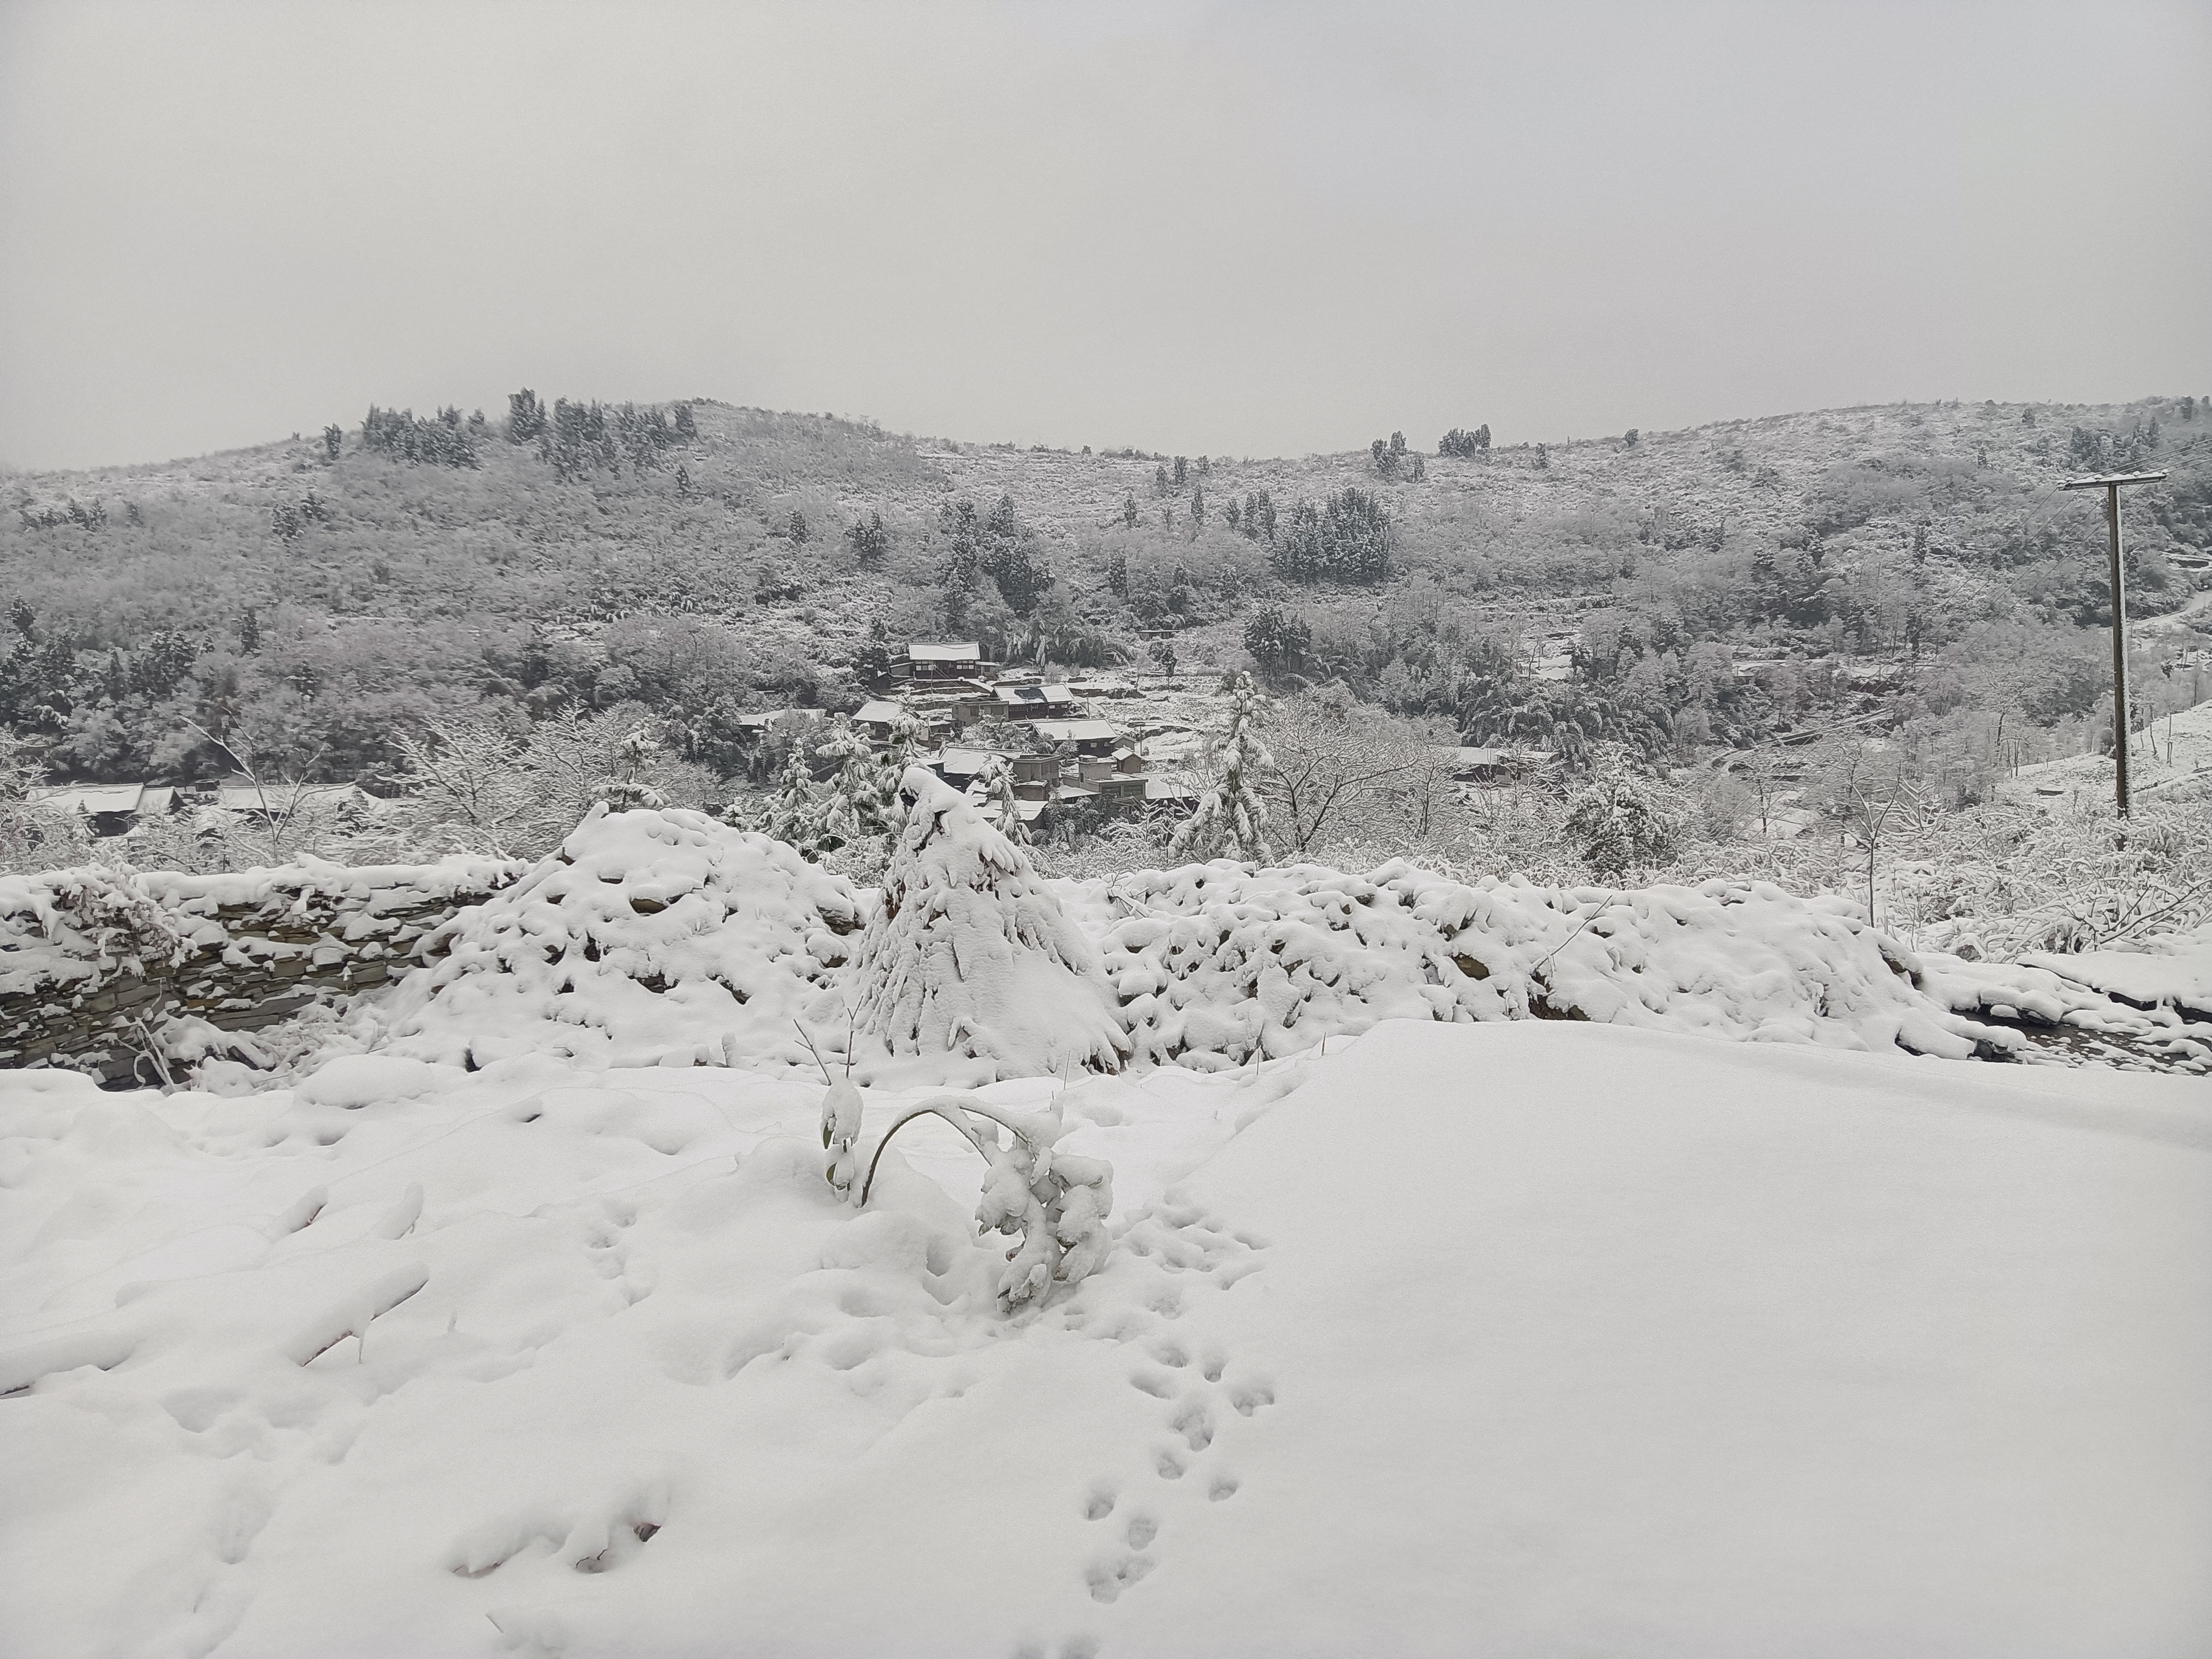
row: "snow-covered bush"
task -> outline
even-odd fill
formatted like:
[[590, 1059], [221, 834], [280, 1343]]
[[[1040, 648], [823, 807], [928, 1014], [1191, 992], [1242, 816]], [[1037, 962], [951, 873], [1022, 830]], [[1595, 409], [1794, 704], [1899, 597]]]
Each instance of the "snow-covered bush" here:
[[955, 1053], [999, 1062], [1012, 1075], [1045, 1075], [1074, 1066], [1117, 1070], [1127, 1046], [1094, 944], [1068, 919], [1024, 854], [984, 819], [973, 803], [921, 767], [915, 766], [902, 779], [908, 812], [886, 872], [882, 908], [868, 928], [860, 952], [856, 1005], [859, 1021], [896, 1054]]
[[104, 973], [120, 967], [137, 973], [154, 972], [183, 960], [192, 947], [173, 916], [130, 866], [99, 864], [58, 874], [64, 879], [53, 884], [54, 910], [44, 921], [49, 940], [70, 937], [91, 945], [98, 968]]
[[[1000, 1307], [1008, 1310], [1043, 1298], [1054, 1283], [1074, 1284], [1102, 1266], [1112, 1246], [1106, 1222], [1112, 1208], [1112, 1167], [1107, 1161], [1068, 1153], [1057, 1146], [1066, 1126], [1056, 1104], [1042, 1111], [1022, 1111], [959, 1096], [939, 1096], [902, 1109], [874, 1145], [856, 1201], [866, 1204], [878, 1161], [900, 1127], [922, 1115], [939, 1116], [966, 1136], [988, 1164], [975, 1214], [979, 1231], [1014, 1239], [995, 1285]], [[830, 1139], [831, 1099], [824, 1097], [825, 1146]]]
[[9, 731], [0, 730], [0, 872], [54, 869], [78, 864], [89, 856], [92, 839], [88, 822], [82, 814], [60, 812], [33, 802], [30, 793], [42, 781], [45, 773], [27, 745]]
[[1863, 923], [1854, 903], [1837, 896], [1802, 900], [1765, 884], [1723, 881], [1634, 890], [1541, 887], [1489, 878], [1462, 884], [1398, 860], [1361, 876], [1313, 865], [1257, 870], [1220, 861], [1081, 884], [1080, 915], [1096, 935], [1139, 1061], [1214, 1070], [1311, 1049], [1328, 1038], [1364, 1031], [1382, 1020], [1587, 1019], [1751, 1039], [1962, 1054], [2008, 1036], [1971, 1025], [1913, 984], [1911, 957]]
[[407, 979], [381, 1010], [392, 1053], [458, 1065], [527, 1051], [577, 1055], [614, 1065], [762, 1063], [809, 1064], [794, 1020], [844, 1021], [836, 981], [863, 914], [851, 884], [811, 865], [787, 844], [726, 826], [698, 811], [596, 811], [514, 886], [458, 916], [426, 945], [440, 959]]

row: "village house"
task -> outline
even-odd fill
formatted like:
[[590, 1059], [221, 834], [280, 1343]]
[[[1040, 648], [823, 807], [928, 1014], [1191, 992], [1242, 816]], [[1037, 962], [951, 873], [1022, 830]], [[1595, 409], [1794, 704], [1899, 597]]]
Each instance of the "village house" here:
[[915, 684], [972, 678], [981, 675], [986, 665], [979, 642], [941, 642], [912, 641], [906, 649], [908, 676]]
[[1066, 684], [1006, 684], [1002, 682], [992, 690], [995, 717], [1013, 723], [1030, 723], [1041, 719], [1066, 720], [1082, 714], [1082, 706]]
[[178, 805], [175, 787], [133, 782], [62, 786], [33, 788], [27, 798], [33, 805], [64, 814], [82, 813], [95, 836], [106, 837], [125, 834], [139, 822], [167, 815]]
[[1126, 735], [1121, 729], [1106, 721], [1092, 719], [1062, 720], [1036, 720], [1030, 726], [1039, 740], [1057, 747], [1066, 745], [1079, 757], [1110, 758], [1116, 749], [1126, 743]]

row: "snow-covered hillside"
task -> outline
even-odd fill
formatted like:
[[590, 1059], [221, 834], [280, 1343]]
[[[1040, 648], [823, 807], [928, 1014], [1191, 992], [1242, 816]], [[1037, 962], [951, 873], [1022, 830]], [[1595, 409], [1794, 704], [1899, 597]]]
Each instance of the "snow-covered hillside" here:
[[[337, 1059], [295, 1087], [241, 1095], [103, 1093], [67, 1073], [0, 1073], [0, 1408], [1, 1650], [18, 1659], [215, 1653], [228, 1659], [572, 1656], [1041, 1655], [2184, 1656], [2212, 1634], [2212, 1135], [2201, 1081], [1739, 1042], [1583, 1022], [1398, 1023], [1311, 1055], [1208, 1075], [1175, 1066], [1084, 1079], [1062, 1096], [1072, 1149], [1115, 1164], [1116, 1249], [1100, 1271], [1035, 1312], [1001, 1315], [989, 1291], [998, 1258], [967, 1221], [981, 1164], [949, 1127], [902, 1136], [866, 1211], [839, 1204], [820, 1177], [820, 1080], [727, 1068], [615, 1070], [531, 1054], [465, 1070], [380, 1054]], [[1030, 1079], [981, 1091], [1000, 1106], [1039, 1103], [1061, 1085]], [[913, 1094], [871, 1089], [872, 1115]]]

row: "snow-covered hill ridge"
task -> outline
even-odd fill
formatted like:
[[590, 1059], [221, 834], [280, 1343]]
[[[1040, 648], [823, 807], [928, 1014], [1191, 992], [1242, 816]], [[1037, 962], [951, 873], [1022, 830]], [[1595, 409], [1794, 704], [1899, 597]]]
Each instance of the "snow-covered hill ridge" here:
[[[1311, 1049], [1392, 1018], [1473, 1021], [1543, 1018], [1642, 1025], [1741, 1039], [1948, 1055], [2009, 1054], [2026, 1047], [2017, 1032], [1965, 1018], [1917, 984], [1918, 960], [1833, 899], [1803, 900], [1758, 882], [1623, 890], [1547, 889], [1510, 879], [1465, 885], [1395, 862], [1362, 877], [1311, 865], [1264, 870], [1220, 861], [1099, 881], [1036, 883], [1097, 946], [1135, 1062], [1214, 1070]], [[829, 1056], [849, 1054], [864, 1081], [974, 1083], [1028, 1071], [993, 1053], [892, 1054], [855, 1015], [864, 998], [851, 933], [876, 901], [775, 842], [690, 812], [638, 810], [587, 821], [526, 879], [448, 924], [444, 962], [411, 975], [379, 1015], [378, 1046], [412, 1058], [464, 1066], [534, 1051], [609, 1065], [744, 1065], [813, 1068], [801, 1027]]]

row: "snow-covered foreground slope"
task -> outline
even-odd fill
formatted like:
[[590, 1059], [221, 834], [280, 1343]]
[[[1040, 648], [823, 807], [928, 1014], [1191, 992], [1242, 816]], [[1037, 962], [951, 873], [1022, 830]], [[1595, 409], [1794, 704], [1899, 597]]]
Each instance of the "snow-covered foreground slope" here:
[[[337, 1060], [295, 1089], [245, 1096], [103, 1094], [62, 1073], [0, 1075], [0, 1650], [21, 1659], [117, 1654], [264, 1656], [963, 1655], [2184, 1656], [2212, 1642], [2212, 1139], [2201, 1081], [1963, 1064], [1568, 1023], [1389, 1024], [1328, 1054], [1205, 1076], [1176, 1068], [1082, 1082], [1066, 1099], [1073, 1149], [1115, 1161], [1118, 1249], [1103, 1270], [1034, 1314], [999, 1316], [967, 1214], [981, 1167], [949, 1127], [902, 1136], [866, 1212], [837, 1206], [819, 1176], [818, 1085], [724, 1069], [601, 1071], [528, 1055], [475, 1073], [374, 1055]], [[1058, 1085], [1014, 1079], [984, 1097], [1034, 1103]]]

